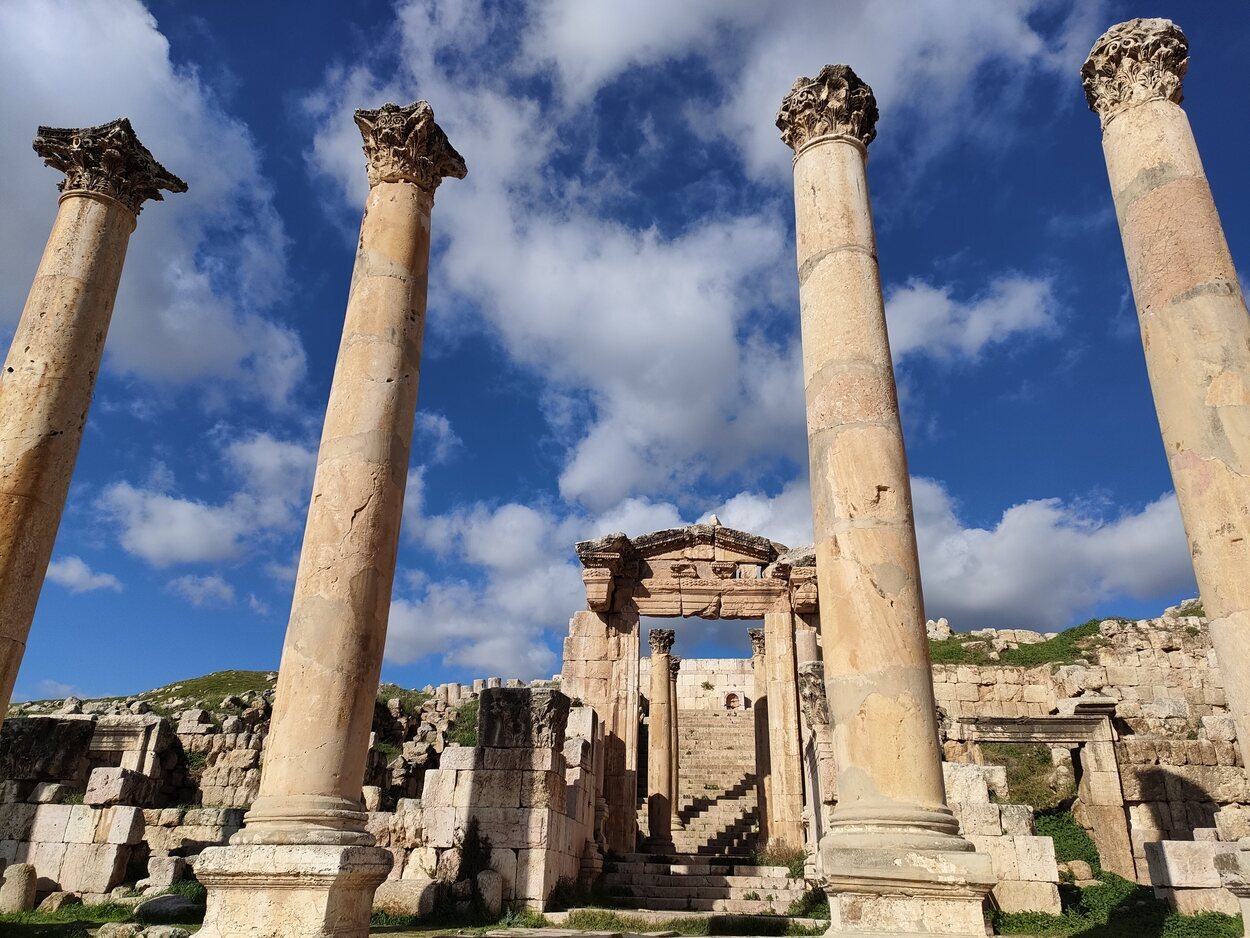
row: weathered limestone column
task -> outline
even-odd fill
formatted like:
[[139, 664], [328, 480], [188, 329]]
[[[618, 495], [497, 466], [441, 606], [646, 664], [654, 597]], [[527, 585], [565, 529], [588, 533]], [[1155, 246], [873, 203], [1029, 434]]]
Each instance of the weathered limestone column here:
[[671, 763], [671, 811], [673, 828], [681, 828], [685, 826], [680, 816], [680, 753], [679, 730], [679, 701], [677, 689], [678, 676], [682, 659], [677, 656], [670, 656], [670, 741]]
[[827, 693], [837, 753], [839, 800], [821, 851], [832, 915], [830, 933], [984, 935], [980, 903], [994, 882], [989, 860], [958, 835], [958, 823], [946, 805], [908, 475], [886, 327], [866, 175], [867, 145], [873, 140], [878, 113], [871, 89], [846, 65], [830, 65], [814, 79], [800, 77], [784, 100], [777, 121], [784, 142], [793, 148], [796, 231], [814, 530]]
[[[1187, 117], [1180, 105], [1188, 57], [1187, 39], [1178, 26], [1166, 19], [1135, 19], [1113, 26], [1097, 40], [1081, 70], [1087, 100], [1101, 121], [1103, 148], [1137, 309], [1153, 396], [1197, 580], [1239, 740], [1250, 740], [1250, 551], [1250, 317]], [[1250, 877], [1250, 856], [1245, 850], [1227, 859], [1242, 866]], [[1250, 915], [1250, 890], [1229, 884]]]
[[771, 833], [768, 823], [771, 800], [771, 754], [769, 738], [767, 689], [768, 682], [767, 669], [766, 640], [764, 629], [751, 627], [748, 631], [752, 650], [752, 709], [754, 720], [756, 760], [756, 783], [759, 841], [761, 848], [767, 844]]
[[164, 168], [138, 140], [127, 118], [99, 126], [74, 129], [40, 127], [33, 147], [46, 164], [65, 173], [58, 210], [0, 377], [0, 723], [7, 710], [63, 512], [99, 369], [130, 236], [145, 200], [163, 200], [159, 190], [186, 192], [186, 184]]
[[767, 646], [767, 691], [771, 773], [771, 795], [769, 801], [769, 825], [770, 845], [779, 849], [797, 849], [803, 846], [802, 812], [803, 792], [800, 729], [798, 709], [796, 664], [794, 644], [794, 617], [790, 611], [765, 614], [764, 627]]
[[670, 654], [675, 635], [673, 630], [653, 629], [648, 633], [651, 648], [650, 671], [650, 715], [648, 739], [648, 851], [659, 854], [671, 854], [675, 850], [671, 834], [671, 822], [673, 793], [672, 786], [671, 683]]
[[431, 211], [435, 190], [445, 176], [464, 177], [466, 166], [435, 121], [429, 104], [423, 101], [402, 108], [392, 104], [354, 115], [363, 135], [370, 187], [361, 229], [340, 349], [329, 399], [258, 798], [229, 846], [205, 851], [196, 864], [197, 875], [209, 888], [205, 938], [328, 936], [362, 937], [367, 934], [372, 894], [391, 866], [390, 856], [367, 831], [360, 796], [387, 626], [416, 401], [427, 287]]

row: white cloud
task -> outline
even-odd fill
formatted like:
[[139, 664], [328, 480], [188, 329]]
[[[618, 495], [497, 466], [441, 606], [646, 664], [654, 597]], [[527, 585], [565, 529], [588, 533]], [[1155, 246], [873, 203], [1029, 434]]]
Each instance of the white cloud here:
[[1013, 274], [996, 276], [983, 291], [966, 300], [955, 299], [951, 286], [938, 286], [915, 278], [887, 293], [886, 304], [891, 350], [896, 363], [922, 354], [940, 360], [975, 359], [988, 348], [1021, 337], [1050, 333], [1057, 329], [1060, 310], [1050, 279]]
[[713, 512], [723, 525], [767, 537], [788, 547], [799, 547], [812, 543], [812, 518], [808, 480], [804, 477], [788, 482], [778, 494], [771, 496], [756, 492], [742, 492], [732, 497], [699, 520], [706, 521]]
[[107, 589], [119, 592], [124, 588], [119, 579], [111, 574], [92, 571], [88, 564], [79, 557], [71, 555], [50, 562], [47, 569], [47, 579], [76, 593]]
[[220, 505], [170, 494], [174, 482], [168, 471], [154, 473], [148, 484], [137, 486], [124, 481], [111, 484], [103, 490], [96, 504], [102, 514], [117, 526], [119, 542], [126, 551], [159, 568], [182, 563], [213, 562], [238, 558], [252, 545], [298, 529], [307, 505], [315, 459], [314, 450], [301, 444], [279, 440], [266, 433], [253, 433], [223, 443], [222, 460], [239, 482], [239, 489]]
[[0, 198], [6, 209], [0, 220], [0, 325], [16, 321], [56, 208], [58, 173], [42, 166], [29, 147], [38, 125], [81, 127], [127, 116], [156, 158], [189, 183], [189, 191], [146, 206], [131, 240], [106, 352], [106, 366], [170, 387], [195, 384], [211, 404], [229, 397], [253, 397], [274, 408], [284, 408], [305, 370], [304, 352], [294, 331], [266, 317], [266, 310], [285, 287], [287, 238], [261, 167], [260, 153], [247, 128], [227, 113], [195, 69], [175, 65], [155, 20], [138, 0], [13, 0], [0, 6], [0, 82], [8, 91], [0, 101]]
[[420, 459], [427, 464], [439, 464], [447, 461], [457, 449], [463, 445], [463, 441], [455, 432], [446, 416], [428, 411], [419, 411], [415, 420], [416, 443], [414, 447], [414, 458]]
[[1136, 512], [1127, 512], [1108, 519], [1096, 510], [1052, 498], [1027, 501], [1007, 509], [993, 528], [967, 527], [958, 516], [957, 505], [941, 484], [925, 478], [913, 479], [913, 495], [927, 612], [931, 617], [946, 616], [958, 630], [989, 626], [1057, 630], [1071, 625], [1074, 614], [1123, 595], [1143, 600], [1169, 599], [1194, 587], [1193, 571], [1174, 494], [1165, 495]]
[[184, 575], [168, 581], [167, 587], [169, 591], [182, 596], [197, 607], [228, 605], [234, 603], [235, 595], [233, 587], [218, 575], [203, 576]]

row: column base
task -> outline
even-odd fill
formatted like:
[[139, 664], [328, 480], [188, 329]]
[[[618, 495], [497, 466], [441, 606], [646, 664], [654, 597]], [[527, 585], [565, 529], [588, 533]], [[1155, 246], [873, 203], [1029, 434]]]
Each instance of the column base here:
[[354, 846], [234, 844], [204, 849], [193, 863], [194, 873], [208, 891], [205, 922], [198, 934], [202, 938], [367, 938], [374, 892], [385, 879], [392, 866], [392, 855], [383, 848]]
[[862, 936], [874, 938], [913, 938], [917, 936], [942, 936], [946, 938], [984, 938], [986, 932], [983, 903], [995, 883], [990, 856], [966, 851], [911, 851], [826, 847], [821, 853], [823, 886], [829, 898], [831, 921], [827, 936]]
[[646, 852], [657, 855], [676, 855], [676, 847], [674, 842], [671, 838], [665, 839], [657, 839], [648, 837], [644, 845]]

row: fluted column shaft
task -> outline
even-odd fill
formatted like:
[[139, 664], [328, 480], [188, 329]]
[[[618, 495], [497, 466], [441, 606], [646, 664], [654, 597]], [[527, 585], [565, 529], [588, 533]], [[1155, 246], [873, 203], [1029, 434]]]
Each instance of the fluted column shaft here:
[[1184, 34], [1167, 20], [1135, 20], [1113, 27], [1096, 43], [1082, 72], [1090, 105], [1103, 119], [1102, 143], [1125, 252], [1158, 419], [1202, 599], [1239, 739], [1250, 740], [1250, 509], [1250, 317], [1187, 116], [1178, 103], [1189, 54]]
[[[0, 723], [8, 708], [66, 500], [99, 370], [129, 241], [141, 203], [148, 198], [160, 199], [158, 188], [184, 192], [186, 185], [162, 169], [135, 137], [127, 120], [97, 127], [67, 130], [41, 128], [34, 147], [47, 163], [67, 173], [56, 216], [0, 377]], [[119, 155], [122, 166], [105, 179], [99, 162], [105, 150]]]
[[[392, 157], [394, 142], [383, 138], [382, 121], [404, 110], [357, 113], [370, 159], [370, 181], [339, 352], [328, 403], [258, 797], [234, 843], [372, 844], [360, 799], [388, 619], [416, 402], [426, 301], [433, 193], [442, 175], [464, 175], [463, 163], [443, 137], [433, 158], [445, 161], [426, 177], [379, 172], [381, 161]], [[429, 112], [427, 125], [441, 135]]]
[[783, 104], [778, 120], [785, 141], [795, 149], [794, 184], [801, 326], [816, 559], [828, 696], [836, 743], [839, 801], [831, 821], [831, 835], [842, 846], [971, 849], [957, 834], [958, 824], [946, 806], [907, 464], [888, 340], [866, 173], [867, 144], [875, 135], [876, 108], [871, 91], [846, 66], [829, 66], [817, 80], [801, 79]]
[[671, 826], [673, 793], [672, 782], [672, 754], [670, 653], [673, 639], [673, 631], [654, 629], [649, 634], [651, 649], [649, 689], [650, 704], [648, 742], [648, 849], [655, 853], [671, 853], [673, 849]]

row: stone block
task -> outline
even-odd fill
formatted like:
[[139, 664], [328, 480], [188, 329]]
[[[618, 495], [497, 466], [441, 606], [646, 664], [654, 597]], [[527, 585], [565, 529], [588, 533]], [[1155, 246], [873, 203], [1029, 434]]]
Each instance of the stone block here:
[[494, 870], [500, 874], [502, 895], [505, 902], [511, 902], [515, 897], [515, 882], [517, 866], [516, 853], [513, 849], [493, 847], [490, 856], [490, 868]]
[[384, 881], [373, 895], [372, 908], [374, 912], [395, 916], [428, 916], [433, 912], [439, 892], [439, 884], [429, 879], [401, 879]]
[[1015, 879], [1028, 882], [1058, 882], [1058, 871], [1053, 840], [1048, 837], [1026, 836], [1013, 837], [1017, 863], [1017, 875]]
[[487, 688], [480, 694], [478, 736], [481, 746], [489, 748], [530, 748], [559, 750], [563, 747], [571, 701], [560, 691], [551, 689], [511, 688]]
[[1025, 881], [1001, 881], [993, 888], [992, 893], [1001, 911], [1008, 913], [1033, 911], [1057, 915], [1062, 912], [1057, 884], [1047, 882]]
[[32, 827], [38, 806], [33, 804], [17, 803], [9, 803], [0, 808], [0, 840], [9, 841], [24, 841], [29, 840]]
[[71, 807], [64, 834], [64, 842], [84, 844], [95, 842], [96, 837], [96, 829], [102, 812], [87, 805], [76, 805]]
[[97, 768], [91, 772], [84, 797], [84, 804], [95, 806], [108, 806], [122, 804], [133, 804], [141, 801], [147, 780], [144, 776], [130, 770], [121, 768]]
[[187, 868], [185, 858], [170, 856], [154, 856], [149, 858], [147, 869], [147, 877], [139, 881], [137, 887], [141, 889], [148, 887], [160, 889], [168, 887], [184, 878]]
[[1235, 852], [1237, 845], [1215, 842], [1162, 840], [1146, 843], [1144, 851], [1151, 881], [1156, 887], [1169, 887], [1186, 889], [1201, 888], [1221, 888], [1220, 876], [1214, 860], [1219, 853]]
[[30, 801], [42, 804], [57, 804], [62, 803], [70, 792], [66, 784], [45, 782], [35, 784], [31, 790]]
[[124, 845], [134, 845], [142, 842], [145, 827], [144, 812], [137, 807], [121, 805], [102, 810], [97, 830], [97, 840], [111, 844]]
[[[563, 808], [565, 804], [564, 776], [553, 772], [543, 772], [523, 771], [520, 780], [520, 806], [527, 808]], [[515, 780], [514, 776], [509, 779]]]
[[1250, 809], [1242, 805], [1224, 805], [1215, 813], [1215, 822], [1221, 841], [1231, 842], [1246, 837], [1250, 837]]
[[543, 902], [555, 884], [554, 872], [549, 863], [549, 852], [544, 848], [533, 848], [517, 850], [517, 867], [514, 888], [515, 899], [529, 903]]
[[439, 766], [440, 770], [458, 771], [463, 770], [470, 770], [484, 767], [484, 753], [480, 747], [471, 747], [456, 745], [448, 745], [443, 751], [439, 760]]
[[1202, 727], [1207, 739], [1214, 741], [1233, 742], [1237, 739], [1235, 722], [1232, 717], [1225, 715], [1214, 715], [1201, 717]]
[[37, 843], [63, 843], [70, 816], [72, 811], [72, 806], [62, 805], [41, 804], [37, 806], [30, 832], [30, 841]]
[[480, 769], [478, 770], [457, 772], [456, 785], [453, 803], [458, 807], [471, 808], [475, 811], [479, 808], [519, 808], [522, 785], [518, 785], [518, 773]]
[[423, 846], [409, 850], [401, 878], [408, 879], [433, 879], [437, 868], [438, 850], [430, 846]]
[[1241, 913], [1240, 905], [1236, 897], [1229, 890], [1222, 888], [1196, 888], [1192, 889], [1170, 888], [1156, 889], [1156, 895], [1164, 899], [1181, 915], [1189, 916], [1212, 912], [1235, 916]]
[[38, 877], [37, 887], [39, 892], [48, 892], [60, 889], [62, 871], [67, 845], [59, 841], [55, 842], [46, 841], [30, 843], [26, 859], [35, 866]]
[[0, 885], [0, 914], [12, 914], [30, 911], [35, 907], [37, 876], [35, 867], [27, 863], [15, 863], [7, 866], [3, 873], [3, 881]]
[[995, 804], [969, 804], [961, 806], [960, 814], [962, 831], [966, 834], [984, 835], [993, 836], [1001, 835], [1003, 831], [999, 806]]
[[439, 769], [427, 770], [424, 777], [421, 802], [425, 811], [440, 807], [446, 807], [454, 805], [454, 795], [456, 787], [456, 770], [441, 768]]
[[424, 813], [426, 838], [429, 846], [440, 848], [448, 848], [454, 845], [457, 830], [460, 825], [461, 815], [455, 807], [449, 806], [426, 807]]
[[497, 916], [502, 912], [503, 904], [503, 881], [499, 872], [492, 869], [487, 869], [478, 873], [476, 879], [478, 894], [486, 911], [492, 918]]
[[1034, 835], [1034, 821], [1032, 809], [1028, 805], [1004, 804], [999, 806], [1002, 830], [1005, 835]]
[[122, 881], [130, 851], [127, 846], [111, 844], [68, 844], [66, 849], [60, 884], [63, 889], [77, 893], [107, 893]]

